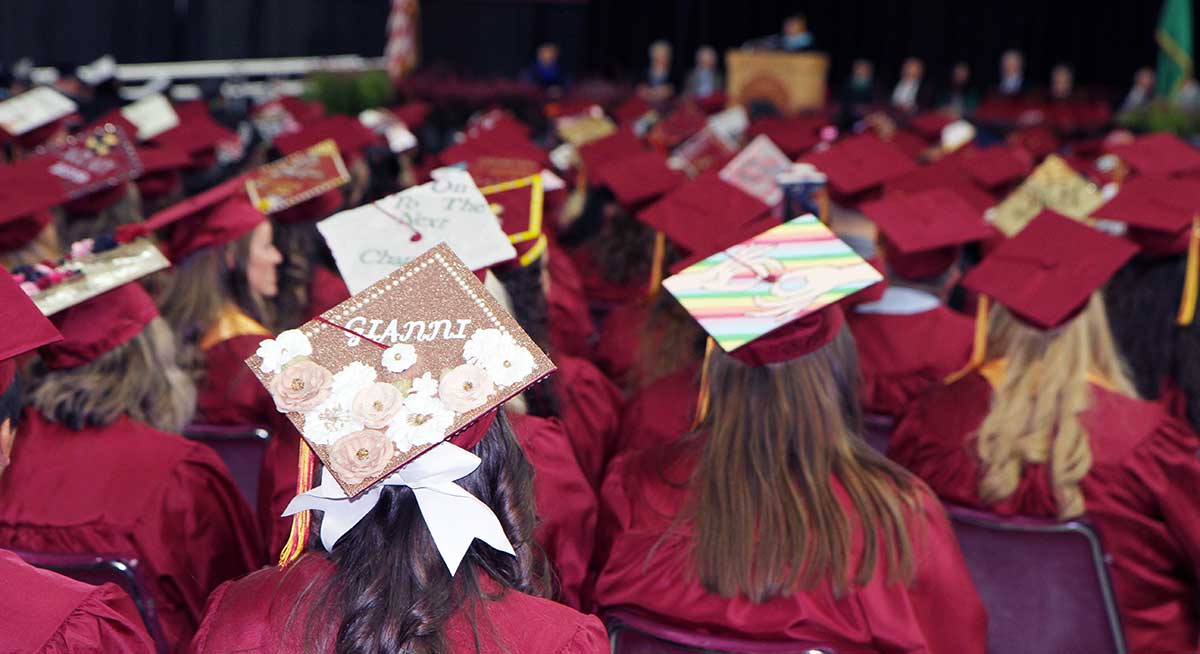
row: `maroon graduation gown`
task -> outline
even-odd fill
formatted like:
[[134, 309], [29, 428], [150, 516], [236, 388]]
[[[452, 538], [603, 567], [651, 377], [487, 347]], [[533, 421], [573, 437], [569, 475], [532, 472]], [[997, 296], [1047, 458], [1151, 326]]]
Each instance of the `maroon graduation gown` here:
[[597, 516], [597, 498], [593, 488], [576, 461], [568, 438], [559, 420], [509, 413], [513, 428], [521, 446], [534, 469], [534, 490], [539, 522], [535, 537], [554, 567], [558, 584], [558, 597], [564, 603], [578, 610], [582, 606], [585, 582], [592, 555]]
[[[287, 653], [303, 651], [307, 605], [296, 607], [297, 602], [310, 584], [319, 584], [336, 570], [321, 554], [309, 554], [285, 569], [267, 568], [245, 578], [222, 586], [212, 596], [202, 625], [192, 645], [192, 654], [223, 654], [234, 651], [249, 654]], [[587, 654], [608, 652], [608, 642], [604, 627], [596, 617], [583, 615], [563, 605], [510, 590], [501, 593], [498, 585], [479, 570], [482, 588], [488, 597], [480, 600], [473, 612], [468, 604], [459, 609], [446, 623], [443, 633], [449, 654], [508, 654], [516, 652], [531, 654]], [[330, 619], [325, 626], [331, 633], [339, 625]], [[288, 626], [294, 610], [299, 617]]]
[[969, 360], [973, 346], [974, 320], [941, 305], [929, 310], [908, 314], [847, 312], [848, 324], [857, 345], [862, 382], [861, 401], [864, 411], [894, 417], [902, 416], [909, 404], [932, 385], [941, 383], [948, 375], [961, 369]]
[[0, 578], [4, 585], [4, 592], [0, 594], [0, 631], [3, 641], [3, 651], [27, 654], [154, 654], [154, 643], [147, 634], [135, 605], [128, 595], [115, 585], [91, 586], [27, 564], [14, 553], [0, 550]]
[[220, 341], [205, 350], [205, 375], [198, 385], [198, 393], [196, 422], [219, 425], [249, 425], [267, 427], [270, 435], [261, 469], [256, 514], [266, 551], [267, 562], [274, 561], [286, 542], [292, 520], [279, 515], [296, 494], [296, 489], [300, 436], [286, 415], [278, 412], [270, 395], [244, 363], [245, 359], [255, 354], [260, 342], [272, 334], [238, 334]]
[[[1093, 385], [1094, 402], [1080, 418], [1090, 438], [1093, 466], [1081, 483], [1088, 517], [1098, 530], [1108, 556], [1117, 601], [1129, 647], [1132, 653], [1195, 652], [1200, 646], [1200, 504], [1196, 499], [1200, 488], [1200, 438], [1183, 423], [1167, 415], [1159, 404], [1128, 398]], [[917, 402], [893, 435], [887, 454], [923, 478], [945, 500], [1006, 515], [1054, 517], [1057, 511], [1046, 465], [1027, 465], [1014, 495], [997, 505], [985, 506], [977, 493], [981, 470], [972, 439], [988, 412], [993, 388], [986, 377], [974, 372], [955, 383], [934, 390]]]
[[[599, 607], [632, 607], [683, 627], [721, 635], [767, 640], [797, 640], [830, 645], [840, 653], [891, 652], [942, 654], [984, 654], [986, 641], [986, 617], [942, 506], [923, 489], [923, 509], [909, 518], [916, 568], [915, 579], [908, 585], [889, 583], [882, 558], [870, 582], [837, 598], [828, 584], [756, 604], [743, 596], [726, 598], [706, 590], [697, 580], [692, 556], [693, 532], [687, 520], [676, 521], [691, 499], [688, 481], [698, 454], [681, 452], [652, 466], [643, 461], [649, 453], [626, 453], [614, 459], [604, 482], [602, 519], [613, 521], [610, 552], [597, 580], [595, 595]], [[862, 555], [862, 526], [855, 523], [853, 506], [835, 477], [834, 489], [852, 520], [852, 567]]]
[[570, 258], [563, 252], [552, 248], [548, 260], [549, 288], [546, 295], [549, 333], [554, 348], [557, 352], [587, 359], [592, 357], [596, 329], [591, 317], [581, 279]]
[[122, 416], [108, 427], [91, 427], [78, 432], [47, 421], [37, 410], [27, 410], [19, 427], [11, 464], [0, 480], [0, 547], [39, 552], [113, 554], [137, 558], [144, 570], [149, 592], [154, 599], [166, 638], [177, 652], [185, 645], [198, 625], [206, 598], [219, 584], [259, 567], [263, 551], [251, 512], [219, 457], [209, 448]]
[[585, 360], [568, 356], [556, 356], [556, 362], [559, 367], [556, 389], [559, 395], [559, 414], [574, 451], [576, 459], [594, 489], [599, 487], [607, 461], [614, 448], [619, 429], [621, 399], [619, 390], [595, 365]]
[[691, 429], [696, 413], [699, 389], [700, 362], [693, 362], [684, 367], [651, 383], [633, 394], [624, 407], [614, 457], [624, 453], [669, 442]]
[[323, 313], [349, 298], [350, 294], [346, 284], [338, 274], [322, 265], [316, 264], [313, 268], [312, 276], [309, 286], [309, 302], [305, 312], [306, 320]]

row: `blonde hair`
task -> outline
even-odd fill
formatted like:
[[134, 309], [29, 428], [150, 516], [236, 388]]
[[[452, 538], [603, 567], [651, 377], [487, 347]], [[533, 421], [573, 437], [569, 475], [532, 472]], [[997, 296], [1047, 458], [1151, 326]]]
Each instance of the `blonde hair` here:
[[1093, 464], [1089, 439], [1079, 416], [1091, 406], [1093, 380], [1124, 396], [1136, 396], [1110, 331], [1101, 294], [1096, 291], [1081, 314], [1055, 330], [1039, 330], [1018, 321], [1008, 310], [998, 304], [990, 311], [988, 351], [1007, 357], [1004, 379], [993, 391], [990, 411], [980, 427], [976, 447], [984, 469], [979, 488], [980, 497], [989, 504], [1009, 498], [1017, 489], [1024, 464], [1048, 464], [1060, 520], [1079, 516], [1086, 510], [1079, 484]]
[[107, 426], [124, 414], [156, 428], [168, 431], [178, 431], [189, 422], [195, 410], [196, 392], [194, 384], [176, 363], [174, 335], [164, 319], [156, 317], [134, 338], [82, 366], [63, 370], [48, 370], [42, 363], [37, 365], [28, 399], [49, 421], [61, 423], [78, 430], [93, 426]]

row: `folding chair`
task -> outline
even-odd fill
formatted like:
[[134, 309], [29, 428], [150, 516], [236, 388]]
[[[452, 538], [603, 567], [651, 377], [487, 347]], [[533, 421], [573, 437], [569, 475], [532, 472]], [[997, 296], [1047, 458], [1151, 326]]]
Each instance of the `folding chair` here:
[[710, 635], [663, 623], [640, 612], [620, 608], [607, 611], [603, 617], [609, 633], [612, 654], [734, 654], [838, 654], [831, 646], [793, 641], [761, 641], [730, 637]]
[[203, 443], [214, 449], [226, 465], [239, 489], [251, 508], [256, 507], [259, 479], [263, 460], [269, 436], [268, 431], [260, 427], [246, 425], [228, 426], [193, 424], [184, 428], [183, 435], [192, 440]]

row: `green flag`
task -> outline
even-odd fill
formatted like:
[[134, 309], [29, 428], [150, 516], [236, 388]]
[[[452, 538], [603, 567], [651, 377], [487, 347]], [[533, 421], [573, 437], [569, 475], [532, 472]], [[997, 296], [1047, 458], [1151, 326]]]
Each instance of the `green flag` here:
[[1193, 73], [1193, 44], [1191, 0], [1165, 0], [1155, 36], [1159, 49], [1157, 77], [1157, 89], [1160, 96], [1173, 96]]

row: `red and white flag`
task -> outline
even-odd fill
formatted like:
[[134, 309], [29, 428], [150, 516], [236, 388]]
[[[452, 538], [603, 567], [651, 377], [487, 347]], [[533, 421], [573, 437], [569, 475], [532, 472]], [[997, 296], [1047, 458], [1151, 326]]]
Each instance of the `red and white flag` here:
[[419, 56], [419, 0], [392, 0], [392, 7], [388, 22], [388, 36], [385, 52], [386, 68], [389, 76], [394, 82], [399, 80], [417, 67]]

